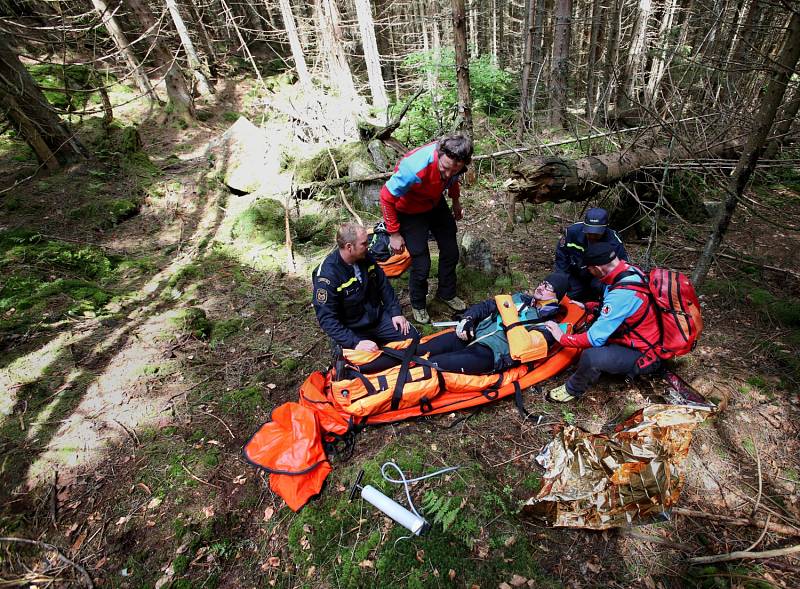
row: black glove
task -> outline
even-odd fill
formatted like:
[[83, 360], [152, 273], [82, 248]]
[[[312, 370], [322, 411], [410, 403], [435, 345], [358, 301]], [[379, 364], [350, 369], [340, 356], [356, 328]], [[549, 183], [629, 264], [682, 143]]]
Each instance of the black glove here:
[[472, 341], [475, 336], [475, 329], [473, 317], [469, 316], [465, 316], [456, 327], [456, 335], [461, 339], [465, 341]]

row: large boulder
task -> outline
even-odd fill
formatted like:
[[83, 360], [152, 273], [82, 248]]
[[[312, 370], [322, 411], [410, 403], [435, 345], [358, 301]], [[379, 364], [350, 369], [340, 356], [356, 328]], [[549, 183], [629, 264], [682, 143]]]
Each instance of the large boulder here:
[[485, 239], [467, 232], [461, 235], [461, 262], [465, 267], [473, 269], [490, 276], [496, 276], [501, 272], [493, 256], [489, 242]]
[[[377, 181], [366, 181], [350, 183], [350, 187], [358, 200], [361, 204], [361, 208], [365, 209], [369, 209], [380, 206], [380, 192], [384, 182], [382, 179]], [[372, 163], [358, 158], [353, 160], [349, 163], [348, 170], [348, 177], [361, 177], [375, 174], [379, 172]]]
[[402, 154], [394, 148], [383, 141], [377, 139], [373, 139], [368, 143], [367, 148], [375, 164], [379, 171], [387, 172], [392, 170]]
[[240, 117], [220, 138], [209, 146], [209, 156], [213, 158], [215, 166], [223, 174], [224, 182], [236, 194], [247, 194], [268, 188], [268, 182], [280, 173], [279, 167], [280, 157], [275, 153], [264, 129], [257, 127], [244, 117]]

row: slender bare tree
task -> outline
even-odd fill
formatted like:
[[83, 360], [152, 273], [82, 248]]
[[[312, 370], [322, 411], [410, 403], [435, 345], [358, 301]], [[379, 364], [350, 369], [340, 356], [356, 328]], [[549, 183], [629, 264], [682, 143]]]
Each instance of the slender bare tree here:
[[197, 54], [187, 28], [180, 13], [176, 0], [165, 0], [169, 11], [187, 57], [189, 67], [197, 83], [197, 87], [200, 93], [205, 96], [213, 94], [213, 89], [205, 75], [201, 62]]
[[638, 4], [625, 68], [622, 79], [617, 87], [617, 108], [621, 110], [625, 109], [638, 90], [642, 86], [641, 79], [647, 56], [647, 42], [648, 24], [652, 11], [652, 0], [638, 0]]
[[299, 80], [301, 85], [307, 87], [311, 87], [311, 79], [298, 33], [293, 12], [291, 7], [290, 0], [279, 0], [281, 15], [289, 41], [292, 54]]
[[340, 20], [340, 14], [335, 0], [315, 0], [317, 12], [319, 16], [318, 23], [321, 39], [322, 54], [326, 56], [330, 83], [339, 90], [340, 96], [355, 99], [357, 95], [351, 70], [343, 48], [343, 38]]
[[386, 110], [388, 106], [388, 101], [381, 69], [371, 8], [368, 0], [355, 0], [356, 9], [369, 82], [373, 105], [380, 110]]
[[678, 4], [677, 0], [666, 0], [658, 33], [658, 45], [655, 49], [645, 90], [645, 103], [649, 105], [653, 105], [657, 96], [659, 86], [673, 54], [670, 45], [670, 40], [672, 36], [672, 28], [677, 14]]
[[553, 58], [550, 82], [551, 92], [550, 115], [550, 124], [556, 126], [565, 126], [567, 121], [567, 94], [569, 67], [568, 69], [572, 10], [572, 0], [557, 0], [555, 10], [555, 23], [553, 47]]
[[92, 0], [93, 6], [100, 17], [103, 24], [109, 32], [118, 50], [128, 65], [139, 90], [152, 101], [158, 102], [158, 98], [147, 75], [134, 54], [123, 31], [114, 15], [109, 9], [105, 0]]
[[171, 51], [155, 29], [157, 23], [148, 6], [141, 0], [126, 0], [128, 5], [145, 31], [152, 31], [148, 36], [151, 40], [154, 59], [164, 71], [164, 79], [171, 110], [177, 116], [188, 122], [192, 121], [195, 117], [194, 103], [183, 73], [180, 68]]
[[465, 132], [471, 137], [473, 133], [473, 126], [471, 100], [468, 53], [466, 43], [466, 17], [464, 0], [452, 0], [453, 22], [453, 32], [457, 78], [458, 100], [458, 114], [455, 127]]

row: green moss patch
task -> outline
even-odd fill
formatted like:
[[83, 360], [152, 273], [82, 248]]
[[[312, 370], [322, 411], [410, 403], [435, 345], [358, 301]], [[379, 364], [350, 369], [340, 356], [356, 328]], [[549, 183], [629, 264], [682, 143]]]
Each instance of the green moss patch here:
[[239, 332], [244, 325], [244, 320], [240, 318], [231, 318], [214, 322], [211, 332], [210, 346], [214, 347], [222, 343], [231, 336]]
[[[286, 240], [286, 223], [284, 206], [274, 199], [260, 199], [240, 214], [234, 222], [231, 231], [232, 238], [249, 246], [257, 245], [282, 247]], [[329, 247], [334, 243], [336, 229], [341, 220], [338, 216], [312, 213], [295, 218], [291, 215], [289, 221], [292, 242], [296, 248], [306, 253]]]
[[68, 64], [63, 65], [42, 63], [28, 66], [28, 70], [43, 92], [45, 96], [52, 105], [59, 109], [70, 112], [83, 109], [95, 93], [92, 90], [96, 78], [92, 67], [86, 65]]
[[239, 215], [233, 225], [230, 235], [235, 239], [242, 239], [253, 243], [270, 244], [281, 244], [285, 242], [285, 208], [278, 202], [271, 199], [260, 199]]
[[127, 199], [112, 199], [106, 200], [94, 201], [73, 209], [68, 212], [68, 216], [72, 219], [87, 222], [97, 229], [109, 229], [138, 214], [140, 207], [139, 203], [133, 200]]
[[0, 284], [0, 328], [9, 329], [33, 322], [49, 323], [58, 320], [65, 314], [95, 314], [116, 296], [111, 287], [121, 259], [107, 254], [94, 247], [76, 245], [46, 238], [37, 233], [15, 230], [0, 233], [0, 269], [8, 278]]
[[[335, 481], [328, 486], [320, 501], [308, 504], [291, 523], [288, 534], [291, 557], [298, 569], [298, 578], [308, 578], [309, 573], [318, 575], [317, 583], [353, 588], [369, 586], [437, 587], [454, 583], [458, 586], [496, 586], [517, 574], [536, 581], [538, 587], [557, 586], [556, 582], [544, 577], [535, 556], [537, 547], [531, 545], [516, 515], [516, 505], [508, 490], [496, 488], [478, 466], [457, 452], [448, 452], [449, 460], [469, 464], [455, 474], [435, 478], [414, 486], [412, 493], [417, 507], [432, 526], [427, 535], [411, 540], [400, 540], [409, 533], [398, 525], [390, 524], [370, 505], [359, 500], [348, 503], [346, 492], [335, 491], [337, 485], [348, 489], [357, 474], [356, 466], [334, 471]], [[383, 480], [380, 474], [380, 464], [392, 459], [410, 476], [432, 471], [436, 460], [416, 440], [414, 444], [402, 441], [389, 445], [363, 465], [365, 472], [364, 480], [404, 505], [402, 489]], [[450, 580], [450, 570], [456, 571]]]
[[264, 399], [261, 386], [249, 386], [247, 387], [225, 392], [220, 399], [220, 406], [225, 413], [229, 413], [234, 412], [244, 414], [252, 414], [264, 404]]
[[188, 333], [199, 339], [207, 339], [211, 335], [213, 328], [213, 324], [207, 319], [205, 311], [197, 307], [191, 307], [180, 310], [170, 318], [170, 323], [183, 333]]
[[[339, 176], [346, 176], [350, 163], [356, 159], [372, 160], [363, 143], [355, 142], [340, 146], [322, 150], [311, 158], [294, 162], [295, 179], [297, 183], [304, 183], [337, 178], [336, 169]], [[332, 163], [332, 157], [335, 162], [336, 166]]]

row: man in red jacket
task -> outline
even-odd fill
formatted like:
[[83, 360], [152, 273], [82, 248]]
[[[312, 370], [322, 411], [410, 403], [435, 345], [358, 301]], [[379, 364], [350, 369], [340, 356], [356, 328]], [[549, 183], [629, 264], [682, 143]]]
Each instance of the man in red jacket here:
[[[437, 242], [439, 250], [439, 268], [437, 297], [455, 311], [465, 311], [466, 305], [456, 294], [456, 267], [459, 257], [456, 235], [456, 221], [462, 218], [459, 181], [471, 159], [473, 151], [472, 141], [464, 135], [451, 135], [408, 152], [397, 164], [393, 175], [381, 189], [381, 204], [386, 228], [390, 236], [390, 246], [397, 254], [407, 247], [412, 260], [409, 282], [409, 288], [414, 320], [420, 323], [431, 322], [426, 307], [426, 300], [431, 263], [427, 234], [432, 233]], [[452, 201], [452, 212], [443, 195], [448, 194]]]

